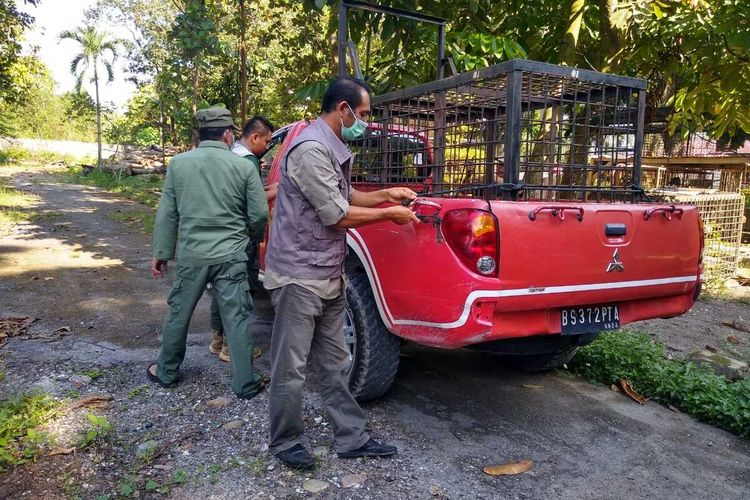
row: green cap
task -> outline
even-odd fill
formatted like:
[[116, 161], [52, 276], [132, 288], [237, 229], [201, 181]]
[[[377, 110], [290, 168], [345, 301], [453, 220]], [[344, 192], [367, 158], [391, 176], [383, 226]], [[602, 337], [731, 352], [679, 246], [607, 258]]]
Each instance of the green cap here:
[[239, 130], [234, 124], [231, 113], [228, 109], [220, 107], [213, 107], [199, 110], [194, 114], [199, 128], [209, 128], [232, 127], [236, 130]]

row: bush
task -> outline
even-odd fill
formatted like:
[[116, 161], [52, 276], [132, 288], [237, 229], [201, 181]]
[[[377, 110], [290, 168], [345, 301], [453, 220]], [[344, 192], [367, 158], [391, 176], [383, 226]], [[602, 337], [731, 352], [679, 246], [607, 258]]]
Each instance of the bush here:
[[717, 426], [746, 438], [750, 438], [750, 380], [731, 382], [707, 368], [698, 368], [691, 362], [665, 359], [663, 345], [653, 341], [644, 333], [626, 332], [606, 332], [600, 335], [594, 343], [580, 349], [569, 365], [572, 370], [591, 380], [609, 384], [616, 383], [623, 378], [627, 379], [635, 390], [652, 399], [665, 403], [671, 404], [697, 419]]

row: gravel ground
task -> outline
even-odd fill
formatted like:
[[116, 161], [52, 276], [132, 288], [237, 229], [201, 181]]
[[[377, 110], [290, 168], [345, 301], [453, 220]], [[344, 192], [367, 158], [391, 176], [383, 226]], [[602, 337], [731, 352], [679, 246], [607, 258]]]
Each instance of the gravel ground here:
[[[58, 185], [46, 172], [12, 172], [15, 181], [41, 197], [39, 209], [54, 214], [0, 239], [0, 316], [34, 316], [41, 319], [30, 330], [36, 335], [47, 335], [65, 325], [71, 332], [59, 341], [12, 339], [0, 352], [5, 379], [0, 382], [0, 400], [35, 387], [71, 401], [66, 411], [44, 428], [57, 448], [74, 445], [89, 426], [87, 412], [106, 416], [113, 430], [90, 446], [67, 455], [50, 456], [51, 446], [43, 450], [38, 461], [0, 474], [0, 498], [97, 498], [101, 496], [196, 498], [479, 498], [750, 498], [750, 443], [654, 403], [641, 406], [603, 386], [592, 385], [563, 373], [528, 375], [511, 370], [496, 357], [468, 350], [448, 351], [406, 345], [395, 385], [386, 396], [365, 406], [374, 436], [397, 445], [401, 453], [392, 459], [346, 460], [335, 458], [329, 426], [312, 378], [305, 396], [306, 442], [319, 458], [316, 470], [303, 473], [288, 470], [267, 452], [267, 394], [245, 402], [230, 395], [228, 366], [209, 353], [208, 300], [202, 300], [190, 331], [182, 383], [175, 389], [164, 390], [146, 382], [144, 370], [158, 352], [158, 329], [166, 309], [164, 302], [169, 283], [148, 278], [149, 238], [108, 217], [113, 211], [138, 210], [137, 206], [88, 187]], [[646, 322], [639, 327], [668, 342], [676, 356], [704, 343], [718, 344], [727, 334], [718, 321], [750, 317], [746, 303], [703, 300], [691, 314], [668, 321]], [[260, 370], [268, 373], [268, 344], [273, 316], [266, 297], [259, 298], [253, 318], [253, 330], [263, 353], [257, 361]], [[532, 459], [532, 470], [519, 476], [491, 477], [481, 473], [482, 466]], [[96, 410], [69, 406], [93, 394], [111, 397], [107, 408]], [[748, 336], [729, 329], [747, 343]]]

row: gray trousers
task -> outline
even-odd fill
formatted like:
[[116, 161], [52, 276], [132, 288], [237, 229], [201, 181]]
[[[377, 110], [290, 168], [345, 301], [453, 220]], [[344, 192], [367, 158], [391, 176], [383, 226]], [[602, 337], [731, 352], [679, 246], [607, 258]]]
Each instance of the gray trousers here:
[[346, 301], [345, 292], [335, 299], [325, 300], [303, 287], [291, 284], [270, 291], [275, 311], [272, 339], [271, 357], [272, 363], [270, 393], [270, 440], [269, 451], [275, 454], [300, 443], [300, 437], [304, 430], [302, 418], [302, 399], [307, 359], [310, 352], [320, 374], [320, 393], [331, 423], [334, 436], [334, 445], [337, 452], [346, 452], [359, 448], [369, 440], [369, 435], [365, 432], [366, 420], [363, 412], [351, 394], [348, 387], [347, 367], [349, 363], [349, 353], [345, 346], [343, 335], [344, 308]]

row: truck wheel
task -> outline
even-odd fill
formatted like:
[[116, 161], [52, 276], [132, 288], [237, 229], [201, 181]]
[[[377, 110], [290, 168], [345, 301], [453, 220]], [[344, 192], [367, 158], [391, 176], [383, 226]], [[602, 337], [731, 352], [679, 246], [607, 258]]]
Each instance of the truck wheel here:
[[528, 372], [542, 372], [552, 370], [560, 367], [572, 359], [579, 347], [577, 346], [563, 348], [554, 352], [530, 355], [517, 355], [512, 357], [512, 361], [515, 366], [521, 370]]
[[367, 276], [361, 272], [347, 276], [346, 284], [347, 304], [345, 313], [344, 336], [352, 361], [349, 372], [349, 386], [352, 393], [358, 401], [366, 401], [382, 396], [391, 386], [397, 373], [400, 351], [400, 339], [389, 332], [381, 320]]

